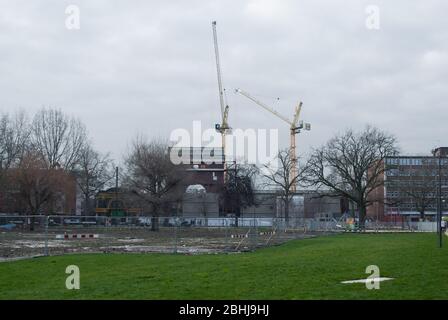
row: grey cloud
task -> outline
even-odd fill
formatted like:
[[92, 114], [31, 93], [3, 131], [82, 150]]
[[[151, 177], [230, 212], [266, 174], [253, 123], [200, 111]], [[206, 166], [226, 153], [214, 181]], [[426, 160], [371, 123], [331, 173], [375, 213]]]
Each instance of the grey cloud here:
[[[232, 127], [247, 128], [280, 128], [281, 146], [288, 146], [288, 128], [281, 122], [232, 91], [237, 87], [245, 88], [286, 115], [291, 115], [298, 98], [304, 101], [303, 118], [313, 123], [313, 131], [299, 136], [299, 151], [306, 153], [313, 146], [323, 143], [336, 132], [348, 127], [361, 128], [369, 122], [397, 135], [405, 152], [427, 153], [436, 144], [448, 145], [446, 122], [448, 47], [448, 33], [445, 16], [448, 6], [444, 0], [431, 0], [415, 4], [405, 0], [389, 1], [277, 1], [273, 0], [243, 1], [52, 1], [36, 0], [32, 1], [0, 1], [0, 109], [11, 110], [20, 107], [34, 111], [44, 105], [56, 106], [79, 117], [86, 123], [95, 142], [102, 151], [111, 151], [118, 159], [125, 150], [127, 142], [138, 132], [156, 136], [167, 136], [175, 128], [191, 128], [193, 120], [202, 120], [204, 126], [211, 127], [220, 120], [211, 28], [211, 20], [217, 20], [224, 79], [231, 108], [230, 119]], [[65, 27], [65, 7], [70, 4], [79, 5], [81, 12], [81, 30], [69, 32]], [[365, 6], [377, 4], [381, 11], [381, 30], [365, 29]]]

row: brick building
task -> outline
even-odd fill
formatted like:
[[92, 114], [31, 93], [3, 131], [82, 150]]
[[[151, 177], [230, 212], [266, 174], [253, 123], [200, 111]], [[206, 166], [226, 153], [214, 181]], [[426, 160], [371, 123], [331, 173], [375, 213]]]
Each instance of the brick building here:
[[216, 193], [221, 189], [224, 183], [224, 157], [222, 148], [192, 147], [187, 147], [183, 148], [170, 148], [170, 154], [179, 161], [182, 161], [178, 165], [184, 166], [187, 174], [183, 182], [184, 186], [200, 184], [205, 188], [207, 192]]

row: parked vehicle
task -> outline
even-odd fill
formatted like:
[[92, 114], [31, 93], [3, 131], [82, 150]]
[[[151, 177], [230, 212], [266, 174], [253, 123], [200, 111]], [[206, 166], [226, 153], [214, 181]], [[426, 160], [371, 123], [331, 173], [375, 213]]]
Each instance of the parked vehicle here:
[[150, 226], [151, 224], [151, 218], [149, 217], [139, 217], [138, 220], [138, 225], [141, 226]]
[[81, 224], [81, 223], [80, 219], [68, 218], [66, 219], [64, 219], [64, 224], [69, 224], [74, 225]]
[[48, 225], [51, 226], [58, 226], [62, 224], [60, 222], [56, 222], [55, 219], [51, 219], [51, 217], [48, 221]]

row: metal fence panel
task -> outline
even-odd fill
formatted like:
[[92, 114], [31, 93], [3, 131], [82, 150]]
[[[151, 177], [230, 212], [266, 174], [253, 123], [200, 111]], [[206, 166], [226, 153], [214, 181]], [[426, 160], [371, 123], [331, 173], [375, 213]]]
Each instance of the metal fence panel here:
[[[0, 259], [6, 259], [44, 255], [57, 255], [71, 253], [110, 253], [114, 252], [143, 253], [156, 252], [189, 254], [246, 251], [273, 245], [277, 245], [293, 239], [301, 239], [329, 233], [355, 231], [351, 226], [335, 220], [324, 221], [317, 219], [293, 218], [295, 219], [246, 217], [242, 218], [229, 217], [209, 218], [199, 216], [191, 218], [183, 217], [153, 217], [149, 216], [129, 217], [77, 216], [38, 216], [0, 215]], [[374, 221], [367, 221], [365, 232], [436, 232], [436, 222], [391, 223]]]

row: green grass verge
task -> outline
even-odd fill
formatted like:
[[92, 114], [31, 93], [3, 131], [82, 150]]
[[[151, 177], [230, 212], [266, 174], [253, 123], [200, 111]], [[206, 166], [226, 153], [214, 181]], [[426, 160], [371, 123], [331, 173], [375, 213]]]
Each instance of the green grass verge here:
[[[208, 255], [140, 254], [105, 254], [71, 255], [41, 258], [4, 263], [0, 263], [0, 299], [448, 299], [448, 248], [438, 249], [436, 234], [344, 234], [289, 242], [281, 246], [262, 249], [252, 253]], [[367, 290], [364, 284], [341, 284], [340, 281], [365, 278], [365, 268], [371, 264], [379, 266], [382, 276], [396, 278], [391, 281], [382, 282], [380, 290]], [[73, 264], [80, 267], [81, 290], [67, 290], [65, 286], [65, 267]]]

